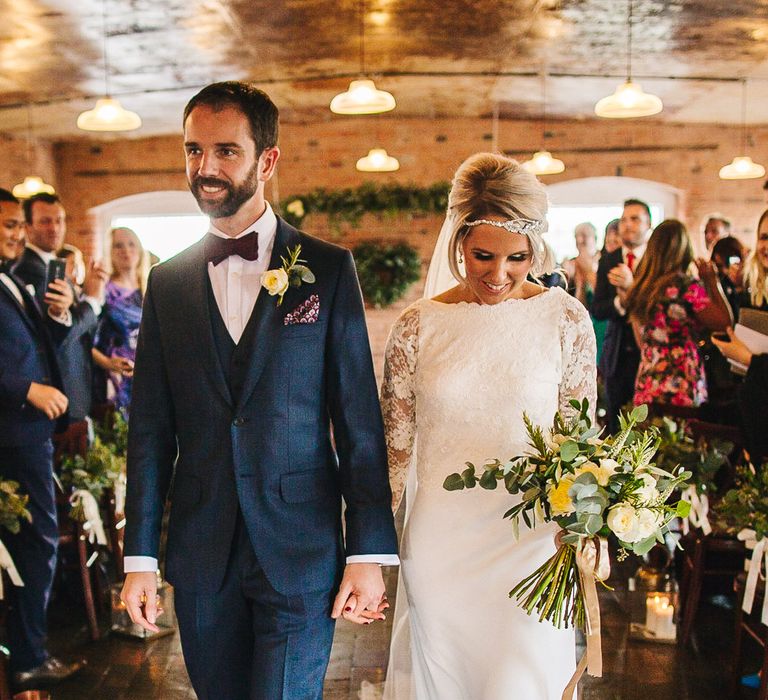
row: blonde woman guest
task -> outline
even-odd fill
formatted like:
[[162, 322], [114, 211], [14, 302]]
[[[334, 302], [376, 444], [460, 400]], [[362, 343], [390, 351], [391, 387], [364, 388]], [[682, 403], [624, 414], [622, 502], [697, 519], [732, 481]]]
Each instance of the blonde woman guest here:
[[654, 229], [643, 257], [639, 264], [625, 304], [641, 354], [635, 386], [634, 404], [659, 403], [681, 406], [699, 406], [707, 400], [707, 388], [703, 362], [698, 351], [698, 344], [707, 330], [723, 330], [732, 322], [729, 308], [723, 294], [714, 263], [707, 261], [697, 261], [699, 278], [692, 276], [689, 271], [694, 261], [693, 247], [685, 226], [679, 221], [671, 219], [663, 222]]
[[[508, 590], [524, 572], [532, 572], [555, 552], [555, 525], [522, 530], [517, 542], [502, 515], [511, 505], [507, 491], [449, 493], [442, 488], [444, 478], [466, 460], [481, 464], [492, 455], [521, 453], [527, 447], [523, 411], [537, 424], [551, 425], [556, 410], [568, 410], [567, 401], [574, 396], [595, 402], [595, 338], [586, 308], [560, 288], [547, 289], [527, 278], [552, 272], [555, 263], [542, 238], [547, 226], [547, 198], [543, 186], [514, 159], [482, 152], [465, 160], [454, 176], [447, 215], [427, 278], [427, 295], [404, 311], [392, 329], [387, 349], [382, 397], [394, 507], [398, 507], [408, 477], [407, 512], [401, 547], [401, 580], [384, 698], [416, 700], [552, 700], [559, 699], [576, 666], [574, 632], [540, 623], [508, 599]], [[413, 457], [416, 471], [407, 475]]]
[[740, 308], [753, 308], [768, 311], [768, 209], [762, 213], [758, 221], [755, 248], [747, 260], [744, 273], [744, 282], [746, 290], [740, 302]]
[[130, 400], [133, 370], [147, 270], [147, 255], [134, 231], [124, 226], [111, 230], [111, 260], [112, 272], [105, 291], [105, 303], [94, 343], [93, 355], [94, 361], [107, 375], [107, 398], [127, 417]]

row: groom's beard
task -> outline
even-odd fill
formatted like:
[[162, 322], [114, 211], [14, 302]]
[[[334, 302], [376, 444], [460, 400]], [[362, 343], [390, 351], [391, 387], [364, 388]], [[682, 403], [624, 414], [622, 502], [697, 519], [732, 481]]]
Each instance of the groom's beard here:
[[[190, 184], [190, 189], [202, 212], [216, 219], [229, 217], [235, 214], [245, 202], [252, 198], [258, 188], [258, 160], [248, 173], [243, 181], [237, 184], [210, 177], [195, 177]], [[214, 201], [206, 198], [206, 194], [202, 191], [201, 186], [211, 186], [225, 188], [227, 195], [222, 199]]]

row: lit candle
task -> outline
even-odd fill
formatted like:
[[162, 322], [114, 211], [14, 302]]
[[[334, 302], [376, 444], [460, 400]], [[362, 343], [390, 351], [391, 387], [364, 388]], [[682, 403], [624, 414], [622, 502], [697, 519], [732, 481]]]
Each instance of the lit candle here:
[[674, 619], [674, 607], [670, 604], [666, 598], [656, 607], [656, 627], [655, 631], [657, 638], [664, 639], [674, 639], [676, 635]]
[[646, 599], [646, 617], [645, 626], [647, 633], [656, 634], [657, 616], [657, 609], [659, 600], [659, 596], [657, 595], [653, 597], [649, 596]]

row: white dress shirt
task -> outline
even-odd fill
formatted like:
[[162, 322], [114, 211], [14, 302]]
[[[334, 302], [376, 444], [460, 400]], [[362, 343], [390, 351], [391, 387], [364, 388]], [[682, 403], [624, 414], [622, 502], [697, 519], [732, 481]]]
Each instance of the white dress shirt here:
[[[268, 266], [273, 251], [277, 225], [277, 219], [270, 205], [267, 203], [265, 212], [254, 222], [233, 238], [239, 238], [255, 230], [258, 236], [258, 258], [253, 261], [248, 261], [236, 255], [231, 256], [214, 266], [212, 262], [208, 262], [208, 274], [218, 309], [233, 340], [238, 343], [250, 317], [261, 289], [261, 279]], [[126, 556], [124, 560], [124, 572], [144, 572], [157, 570], [157, 558], [143, 556]], [[383, 565], [399, 565], [399, 558], [395, 555], [371, 555], [347, 556], [347, 563], [377, 563]], [[210, 224], [209, 233], [221, 237], [230, 238]]]

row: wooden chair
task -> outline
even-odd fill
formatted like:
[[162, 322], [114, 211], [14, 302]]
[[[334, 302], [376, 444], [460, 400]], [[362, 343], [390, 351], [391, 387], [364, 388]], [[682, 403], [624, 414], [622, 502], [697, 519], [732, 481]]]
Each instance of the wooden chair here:
[[[682, 575], [680, 587], [680, 627], [678, 640], [681, 645], [686, 645], [689, 641], [699, 607], [702, 590], [705, 578], [734, 579], [743, 569], [743, 561], [746, 551], [744, 543], [731, 536], [716, 532], [706, 535], [699, 530], [693, 530], [682, 538]], [[733, 483], [736, 467], [743, 459], [743, 441], [739, 430], [735, 427], [709, 423], [695, 419], [688, 422], [688, 428], [696, 441], [707, 443], [715, 439], [727, 440], [734, 445], [727, 462], [715, 476], [719, 494], [724, 493]]]
[[742, 668], [742, 643], [745, 634], [759, 645], [763, 651], [761, 670], [761, 682], [756, 696], [757, 700], [768, 700], [768, 628], [760, 621], [763, 598], [765, 594], [765, 583], [759, 581], [751, 614], [743, 613], [742, 606], [745, 591], [746, 575], [743, 571], [734, 580], [734, 589], [737, 599], [733, 653], [733, 664], [731, 672], [729, 697], [738, 698], [741, 685], [741, 677], [744, 672]]
[[[91, 571], [88, 565], [92, 552], [86, 534], [81, 524], [73, 521], [68, 516], [69, 504], [66, 494], [60, 494], [57, 498], [58, 503], [59, 535], [59, 547], [69, 547], [76, 551], [80, 578], [82, 584], [85, 608], [91, 639], [95, 641], [101, 637], [97, 614], [97, 599], [95, 595]], [[59, 464], [64, 455], [80, 455], [84, 457], [88, 448], [88, 437], [87, 426], [84, 422], [73, 425], [65, 432], [54, 436], [54, 444], [55, 464]]]

